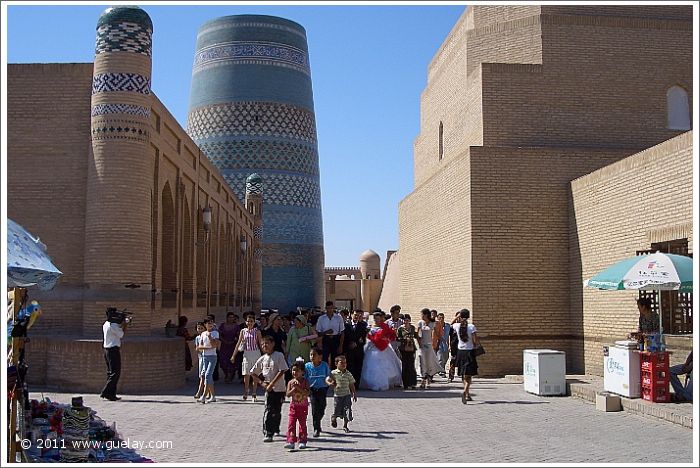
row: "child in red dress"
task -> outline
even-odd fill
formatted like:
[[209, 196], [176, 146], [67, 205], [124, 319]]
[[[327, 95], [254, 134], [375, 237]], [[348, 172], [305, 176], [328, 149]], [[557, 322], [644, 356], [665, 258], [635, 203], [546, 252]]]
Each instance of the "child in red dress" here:
[[[293, 378], [288, 382], [286, 396], [291, 397], [289, 412], [287, 434], [287, 443], [284, 448], [290, 449], [294, 449], [296, 441], [299, 440], [299, 449], [306, 449], [308, 435], [306, 422], [307, 420], [309, 404], [308, 397], [310, 393], [309, 383], [305, 378], [305, 370], [304, 361], [293, 363], [292, 370]], [[297, 438], [296, 433], [297, 422], [299, 426], [299, 433]]]

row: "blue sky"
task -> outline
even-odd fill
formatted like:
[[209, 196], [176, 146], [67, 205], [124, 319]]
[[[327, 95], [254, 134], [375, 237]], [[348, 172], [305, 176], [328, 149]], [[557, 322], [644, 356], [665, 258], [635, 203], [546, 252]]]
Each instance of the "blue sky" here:
[[[428, 64], [464, 10], [465, 5], [350, 5], [346, 6], [262, 5], [175, 5], [139, 3], [154, 23], [152, 88], [185, 129], [196, 34], [203, 22], [222, 16], [238, 14], [264, 14], [284, 17], [300, 23], [307, 29], [318, 136], [326, 261], [327, 266], [357, 265], [360, 253], [369, 248], [379, 253], [383, 264], [387, 250], [398, 248], [398, 202], [413, 190], [413, 140], [418, 135], [420, 119], [420, 95], [426, 85]], [[94, 57], [95, 26], [99, 15], [110, 5], [7, 5], [7, 63], [54, 62], [92, 62]]]

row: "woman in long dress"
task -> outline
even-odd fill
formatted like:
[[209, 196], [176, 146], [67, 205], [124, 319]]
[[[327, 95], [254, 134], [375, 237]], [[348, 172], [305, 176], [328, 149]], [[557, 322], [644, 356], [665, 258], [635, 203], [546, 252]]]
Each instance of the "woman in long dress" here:
[[416, 331], [415, 326], [411, 324], [411, 315], [405, 314], [403, 319], [403, 323], [400, 327], [397, 334], [398, 335], [399, 349], [401, 355], [402, 373], [403, 389], [415, 389], [417, 382], [417, 376], [415, 363], [416, 347], [415, 343]]
[[185, 353], [185, 370], [188, 371], [193, 367], [192, 357], [188, 341], [192, 341], [196, 338], [190, 334], [187, 328], [188, 318], [185, 316], [180, 316], [178, 320], [178, 328], [176, 332], [176, 336], [183, 336], [185, 343], [184, 349]]
[[377, 391], [387, 390], [394, 386], [402, 386], [401, 362], [396, 354], [390, 346], [391, 342], [397, 339], [395, 331], [385, 323], [385, 314], [379, 311], [374, 313], [375, 324], [371, 328], [367, 336], [368, 340], [365, 346], [365, 355], [361, 378], [361, 387]]
[[219, 349], [220, 362], [220, 366], [224, 372], [225, 378], [224, 383], [232, 383], [236, 369], [236, 362], [231, 362], [231, 357], [233, 356], [240, 332], [241, 328], [237, 322], [238, 316], [232, 312], [228, 312], [226, 316], [226, 321], [220, 324], [218, 330], [220, 335], [221, 345]]
[[430, 310], [426, 308], [421, 311], [422, 318], [417, 325], [418, 339], [420, 347], [420, 368], [422, 380], [420, 387], [423, 388], [430, 387], [430, 379], [439, 372], [439, 365], [437, 360], [437, 356], [433, 348], [433, 341], [432, 336], [434, 332], [435, 322], [431, 321], [431, 314]]

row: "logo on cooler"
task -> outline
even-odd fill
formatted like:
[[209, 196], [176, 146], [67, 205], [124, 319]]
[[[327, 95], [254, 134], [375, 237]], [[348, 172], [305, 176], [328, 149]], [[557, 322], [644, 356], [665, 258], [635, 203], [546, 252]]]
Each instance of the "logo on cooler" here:
[[536, 376], [536, 370], [534, 366], [529, 362], [525, 362], [524, 375], [532, 377]]
[[608, 373], [612, 373], [620, 375], [624, 375], [625, 372], [625, 368], [622, 362], [617, 361], [611, 358], [610, 357], [607, 361], [607, 367]]

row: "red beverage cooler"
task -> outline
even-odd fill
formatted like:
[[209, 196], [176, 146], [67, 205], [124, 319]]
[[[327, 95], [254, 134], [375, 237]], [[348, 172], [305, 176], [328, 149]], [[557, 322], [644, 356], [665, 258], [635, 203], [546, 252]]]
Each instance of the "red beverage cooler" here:
[[670, 402], [669, 384], [670, 380], [669, 367], [669, 353], [665, 351], [663, 352], [640, 352], [640, 371], [642, 395], [641, 395], [644, 400], [655, 402]]

